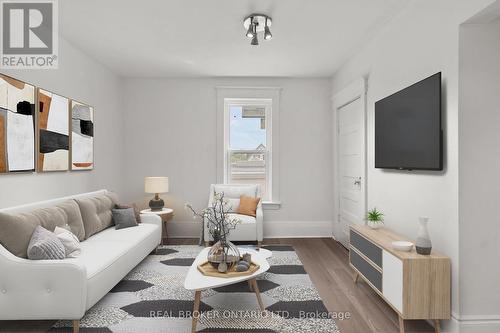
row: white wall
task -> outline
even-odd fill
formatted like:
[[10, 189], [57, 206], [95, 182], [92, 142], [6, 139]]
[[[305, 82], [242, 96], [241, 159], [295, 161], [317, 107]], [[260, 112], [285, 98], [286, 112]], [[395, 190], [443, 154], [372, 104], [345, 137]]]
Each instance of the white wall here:
[[95, 171], [44, 173], [0, 174], [0, 208], [102, 188], [108, 188], [121, 192], [123, 181], [122, 177], [123, 163], [123, 115], [121, 111], [120, 79], [106, 68], [84, 54], [61, 37], [59, 43], [59, 70], [2, 70], [2, 73], [62, 95], [82, 101], [94, 106], [95, 124]]
[[[362, 76], [368, 77], [367, 116], [367, 165], [368, 207], [375, 206], [384, 211], [388, 227], [410, 238], [415, 238], [418, 230], [418, 216], [426, 215], [431, 218], [429, 228], [434, 248], [452, 258], [452, 309], [455, 317], [459, 317], [459, 287], [458, 276], [459, 253], [458, 242], [459, 238], [458, 217], [458, 45], [459, 25], [467, 19], [489, 4], [492, 0], [461, 1], [453, 0], [441, 0], [439, 1], [411, 1], [405, 10], [394, 18], [376, 37], [345, 64], [332, 78], [333, 92], [337, 92], [350, 82]], [[441, 172], [416, 172], [388, 171], [374, 168], [374, 103], [384, 97], [439, 71], [443, 74], [443, 116], [445, 139], [445, 170]], [[454, 330], [450, 325], [445, 325], [445, 329]]]
[[499, 250], [500, 228], [498, 210], [500, 199], [500, 178], [498, 174], [500, 167], [500, 156], [499, 152], [500, 134], [499, 128], [500, 120], [500, 19], [488, 24], [467, 24], [462, 26], [460, 33], [460, 114], [459, 122], [460, 136], [459, 206], [460, 226], [459, 244], [460, 256], [460, 284], [461, 314], [463, 318], [496, 320], [496, 332], [500, 331], [500, 279]]
[[274, 86], [283, 87], [280, 102], [280, 138], [273, 138], [280, 141], [280, 190], [281, 210], [265, 210], [265, 237], [298, 235], [331, 236], [332, 202], [331, 121], [330, 100], [330, 81], [326, 79], [266, 79], [221, 78], [217, 79], [128, 79], [125, 84], [126, 126], [126, 148], [128, 153], [126, 197], [130, 200], [143, 199], [146, 206], [149, 197], [143, 193], [143, 176], [160, 175], [168, 176], [170, 181], [170, 193], [165, 196], [167, 205], [175, 209], [175, 218], [169, 225], [169, 233], [174, 237], [198, 235], [199, 224], [195, 224], [183, 207], [187, 200], [200, 209], [207, 205], [210, 184], [216, 182], [216, 86]]

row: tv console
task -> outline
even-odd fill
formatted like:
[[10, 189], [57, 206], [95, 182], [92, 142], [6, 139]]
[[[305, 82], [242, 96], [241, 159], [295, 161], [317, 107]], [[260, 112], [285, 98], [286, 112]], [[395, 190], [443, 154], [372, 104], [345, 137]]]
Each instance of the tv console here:
[[415, 319], [430, 320], [434, 321], [435, 332], [440, 332], [440, 320], [450, 319], [451, 313], [451, 266], [449, 258], [434, 251], [429, 255], [418, 255], [413, 248], [411, 252], [396, 251], [392, 248], [391, 243], [398, 240], [408, 240], [403, 237], [385, 228], [375, 230], [363, 225], [352, 225], [350, 229], [349, 258], [350, 265], [355, 273], [353, 282], [357, 283], [359, 276], [395, 310], [399, 317], [400, 332], [404, 333], [404, 320]]

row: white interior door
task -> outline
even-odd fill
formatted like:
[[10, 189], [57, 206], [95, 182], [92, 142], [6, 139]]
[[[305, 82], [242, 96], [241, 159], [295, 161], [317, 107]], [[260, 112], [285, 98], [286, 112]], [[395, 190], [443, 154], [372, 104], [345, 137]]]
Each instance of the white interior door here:
[[349, 240], [349, 226], [353, 224], [363, 224], [366, 210], [366, 155], [365, 132], [365, 87], [363, 79], [363, 83], [348, 87], [335, 97], [334, 104], [336, 134], [336, 155], [335, 153], [337, 175], [335, 184], [337, 215], [333, 228], [335, 238], [347, 247]]

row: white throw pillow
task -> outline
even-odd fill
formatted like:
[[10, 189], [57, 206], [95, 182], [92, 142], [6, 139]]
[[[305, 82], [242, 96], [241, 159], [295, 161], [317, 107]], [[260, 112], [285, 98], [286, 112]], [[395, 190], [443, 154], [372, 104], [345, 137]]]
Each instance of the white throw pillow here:
[[56, 226], [54, 233], [56, 236], [62, 243], [65, 247], [66, 257], [74, 258], [80, 255], [81, 252], [80, 243], [76, 235], [75, 235], [70, 231], [66, 229]]

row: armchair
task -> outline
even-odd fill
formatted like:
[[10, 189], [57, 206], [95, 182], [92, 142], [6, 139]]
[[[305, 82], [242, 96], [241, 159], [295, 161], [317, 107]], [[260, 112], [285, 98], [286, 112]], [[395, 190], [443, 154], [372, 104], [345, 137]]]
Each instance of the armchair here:
[[[229, 239], [231, 241], [257, 241], [257, 245], [260, 247], [263, 237], [263, 220], [262, 199], [258, 204], [256, 212], [256, 217], [238, 214], [236, 212], [239, 205], [240, 196], [244, 195], [252, 197], [261, 197], [261, 190], [260, 185], [236, 184], [212, 184], [210, 188], [210, 193], [208, 206], [211, 206], [214, 198], [214, 194], [223, 192], [225, 197], [229, 202], [231, 206], [231, 214], [241, 220], [241, 223], [237, 225], [235, 229], [230, 232]], [[205, 244], [207, 247], [211, 239], [208, 229], [204, 227], [204, 233]], [[207, 221], [203, 221], [204, 225], [206, 226]]]

